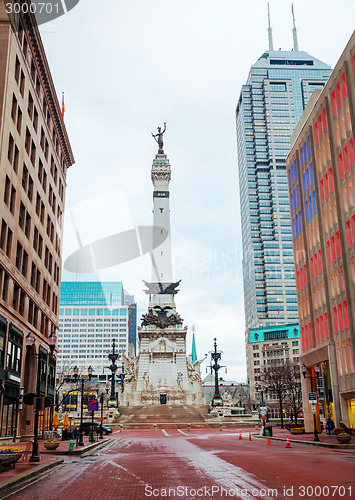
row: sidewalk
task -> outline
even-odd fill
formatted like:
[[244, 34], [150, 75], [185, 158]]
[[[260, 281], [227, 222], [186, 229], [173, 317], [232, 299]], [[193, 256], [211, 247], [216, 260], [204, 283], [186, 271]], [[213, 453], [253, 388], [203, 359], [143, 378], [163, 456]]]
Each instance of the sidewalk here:
[[39, 454], [42, 460], [34, 463], [28, 462], [32, 452], [32, 443], [29, 451], [25, 453], [28, 442], [15, 443], [7, 446], [2, 446], [0, 448], [15, 447], [24, 451], [21, 459], [16, 462], [15, 469], [11, 467], [4, 467], [3, 471], [0, 475], [0, 499], [5, 490], [13, 486], [17, 483], [21, 483], [27, 480], [31, 477], [42, 474], [46, 470], [56, 467], [65, 461], [55, 455], [80, 455], [87, 452], [103, 443], [108, 439], [103, 439], [93, 443], [89, 442], [89, 438], [84, 435], [84, 446], [77, 448], [75, 445], [73, 452], [69, 452], [69, 445], [70, 441], [59, 441], [59, 446], [56, 450], [52, 451], [44, 449], [44, 440], [39, 440]]
[[[269, 438], [272, 440], [282, 440], [286, 441], [287, 437], [288, 437], [291, 444], [293, 442], [303, 444], [344, 450], [351, 449], [351, 450], [355, 449], [355, 438], [353, 435], [349, 444], [340, 444], [337, 440], [336, 435], [328, 436], [326, 432], [318, 433], [319, 442], [313, 441], [314, 437], [314, 433], [300, 434], [292, 434], [289, 430], [278, 427], [273, 426], [272, 429], [273, 436]], [[264, 439], [268, 438], [264, 436], [259, 436]]]

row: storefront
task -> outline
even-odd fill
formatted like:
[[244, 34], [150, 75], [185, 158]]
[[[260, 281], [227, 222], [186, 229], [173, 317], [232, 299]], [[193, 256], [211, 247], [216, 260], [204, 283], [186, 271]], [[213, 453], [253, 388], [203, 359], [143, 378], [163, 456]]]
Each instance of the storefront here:
[[[2, 379], [3, 391], [0, 426], [0, 437], [16, 436], [17, 432], [19, 403], [20, 398], [21, 366], [23, 338], [23, 333], [10, 322], [8, 332], [8, 338], [6, 352], [6, 361], [5, 358], [5, 352], [7, 323], [6, 319], [0, 316], [0, 346], [2, 346], [0, 358], [1, 362], [1, 366], [0, 378]], [[5, 371], [3, 368], [5, 361]]]
[[348, 415], [349, 421], [349, 425], [351, 428], [355, 428], [355, 399], [348, 399], [347, 402]]

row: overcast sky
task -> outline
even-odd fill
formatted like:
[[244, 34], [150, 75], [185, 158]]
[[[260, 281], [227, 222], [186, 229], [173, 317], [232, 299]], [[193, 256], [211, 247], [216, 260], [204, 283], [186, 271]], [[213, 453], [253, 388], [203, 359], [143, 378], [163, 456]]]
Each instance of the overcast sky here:
[[[244, 315], [241, 264], [241, 240], [235, 124], [235, 106], [251, 65], [268, 49], [266, 0], [81, 0], [78, 6], [64, 16], [41, 27], [43, 41], [59, 98], [64, 90], [66, 109], [65, 120], [76, 162], [69, 170], [67, 179], [64, 259], [79, 247], [72, 228], [77, 229], [84, 244], [135, 226], [152, 224], [152, 186], [150, 175], [152, 160], [158, 149], [151, 135], [166, 120], [165, 151], [171, 162], [170, 206], [175, 279], [183, 279], [176, 299], [178, 311], [189, 328], [187, 350], [191, 350], [191, 327], [195, 324], [198, 358], [212, 349], [215, 335], [222, 352], [222, 364], [228, 366], [227, 380], [245, 381]], [[295, 0], [294, 5], [300, 48], [334, 67], [354, 29], [355, 0]], [[147, 310], [148, 297], [144, 294], [142, 279], [150, 280], [151, 270], [149, 255], [93, 275], [63, 272], [61, 280], [120, 280], [138, 302], [139, 316]], [[287, 0], [269, 0], [275, 49], [291, 50], [292, 46], [291, 2]]]

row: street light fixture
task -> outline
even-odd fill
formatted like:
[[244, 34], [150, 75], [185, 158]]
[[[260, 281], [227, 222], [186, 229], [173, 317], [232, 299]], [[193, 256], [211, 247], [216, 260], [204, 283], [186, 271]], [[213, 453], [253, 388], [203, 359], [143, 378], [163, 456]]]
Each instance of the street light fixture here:
[[[34, 438], [32, 448], [32, 454], [28, 462], [40, 462], [40, 457], [38, 453], [38, 436], [39, 412], [45, 404], [44, 400], [41, 397], [40, 390], [41, 362], [42, 358], [40, 349], [38, 349], [38, 353], [31, 353], [32, 348], [35, 343], [35, 338], [33, 334], [29, 332], [25, 339], [26, 348], [28, 356], [33, 356], [37, 357], [37, 368], [36, 391], [35, 396], [33, 399], [34, 411], [35, 415], [34, 422]], [[57, 337], [53, 331], [49, 337], [48, 341], [50, 349], [50, 356], [54, 357], [53, 356], [54, 350], [56, 346]]]
[[117, 407], [117, 404], [115, 390], [115, 374], [118, 367], [116, 364], [116, 362], [119, 356], [117, 352], [116, 354], [115, 347], [115, 340], [113, 340], [112, 345], [112, 352], [108, 354], [108, 358], [111, 362], [111, 365], [108, 367], [111, 371], [111, 389], [110, 398], [108, 404], [109, 407]]
[[[87, 379], [84, 377], [78, 378], [79, 370], [78, 366], [75, 366], [73, 370], [74, 374], [74, 377], [75, 381], [81, 381], [81, 406], [80, 421], [79, 442], [79, 446], [84, 446], [83, 437], [83, 410], [84, 388], [84, 384]], [[94, 369], [90, 366], [89, 365], [88, 371], [88, 375], [89, 381], [91, 381], [93, 370]]]
[[54, 330], [48, 338], [48, 341], [50, 349], [51, 354], [53, 357], [54, 350], [56, 346], [57, 340], [57, 335], [56, 337]]
[[[213, 351], [209, 351], [211, 354], [211, 368], [214, 370], [215, 374], [215, 391], [214, 395], [212, 399], [212, 406], [220, 406], [223, 404], [219, 389], [218, 373], [219, 369], [225, 367], [220, 365], [219, 366], [218, 362], [221, 358], [221, 353], [224, 351], [217, 351], [217, 342], [215, 337], [214, 340], [214, 349]], [[213, 360], [213, 365], [212, 363]]]
[[262, 415], [263, 419], [263, 436], [266, 436], [266, 414], [267, 416], [266, 407], [266, 402], [264, 406], [264, 391], [265, 391], [265, 395], [268, 391], [269, 384], [265, 382], [263, 386], [258, 382], [255, 383], [255, 388], [258, 395], [259, 390], [261, 390], [261, 403], [263, 403], [262, 405], [259, 405], [264, 408], [265, 406], [265, 415]]
[[[314, 369], [316, 374], [315, 378], [313, 375], [306, 376], [307, 368], [305, 364], [303, 364], [301, 368], [304, 379], [309, 379], [311, 383], [311, 392], [314, 392], [313, 385], [313, 381], [317, 381], [319, 376], [320, 370], [318, 364], [314, 365]], [[314, 428], [314, 437], [313, 441], [317, 441], [316, 442], [320, 441], [318, 436], [318, 432], [316, 422], [316, 416], [314, 412], [313, 414]], [[317, 385], [316, 388], [317, 390]]]

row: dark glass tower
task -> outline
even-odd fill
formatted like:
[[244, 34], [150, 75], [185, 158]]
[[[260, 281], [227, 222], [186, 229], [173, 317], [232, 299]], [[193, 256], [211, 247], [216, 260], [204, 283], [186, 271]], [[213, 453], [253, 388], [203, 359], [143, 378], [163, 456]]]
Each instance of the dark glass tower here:
[[306, 53], [298, 50], [297, 35], [294, 27], [294, 51], [273, 50], [271, 31], [269, 26], [269, 50], [265, 52], [251, 68], [246, 85], [243, 86], [236, 108], [236, 119], [243, 256], [243, 275], [246, 330], [252, 327], [270, 326], [281, 323], [294, 323], [298, 321], [297, 301], [292, 243], [286, 170], [286, 159], [290, 149], [290, 137], [314, 90], [324, 86], [331, 72], [331, 67]]

